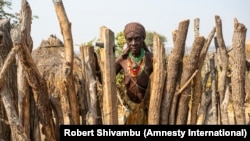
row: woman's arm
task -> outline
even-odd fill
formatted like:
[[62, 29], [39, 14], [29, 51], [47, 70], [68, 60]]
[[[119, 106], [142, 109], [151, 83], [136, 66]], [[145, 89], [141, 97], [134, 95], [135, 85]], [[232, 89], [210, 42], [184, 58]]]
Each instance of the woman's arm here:
[[122, 67], [121, 65], [122, 57], [118, 57], [115, 61], [115, 67], [116, 75], [121, 71]]

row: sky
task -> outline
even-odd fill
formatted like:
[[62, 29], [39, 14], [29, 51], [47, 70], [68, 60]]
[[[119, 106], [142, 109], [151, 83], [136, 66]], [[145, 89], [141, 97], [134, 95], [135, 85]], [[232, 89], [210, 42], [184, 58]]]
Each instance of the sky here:
[[[215, 15], [220, 16], [222, 23], [223, 38], [226, 46], [230, 46], [232, 43], [232, 38], [234, 30], [234, 19], [236, 18], [238, 22], [244, 24], [249, 31], [250, 25], [250, 12], [249, 8], [250, 4], [250, 0], [62, 0], [67, 16], [72, 25], [71, 26], [74, 47], [74, 51], [79, 51], [79, 45], [90, 41], [91, 40], [100, 38], [99, 37], [100, 26], [105, 26], [114, 32], [115, 34], [123, 30], [125, 25], [130, 22], [139, 22], [145, 27], [146, 31], [155, 32], [166, 37], [167, 41], [164, 46], [167, 48], [173, 48], [172, 31], [178, 28], [179, 23], [184, 20], [190, 20], [186, 42], [186, 46], [192, 46], [194, 39], [194, 19], [199, 18], [200, 20], [200, 35], [206, 38], [215, 26]], [[42, 40], [46, 40], [52, 34], [56, 36], [63, 41], [58, 20], [53, 3], [53, 0], [27, 0], [31, 6], [32, 14], [39, 17], [37, 19], [33, 19], [31, 27], [31, 34], [34, 46], [33, 49], [38, 47]], [[16, 12], [20, 11], [21, 7], [21, 0], [12, 0], [12, 10]], [[250, 34], [247, 30], [246, 39], [250, 39]], [[211, 41], [211, 46], [213, 46], [215, 42]]]

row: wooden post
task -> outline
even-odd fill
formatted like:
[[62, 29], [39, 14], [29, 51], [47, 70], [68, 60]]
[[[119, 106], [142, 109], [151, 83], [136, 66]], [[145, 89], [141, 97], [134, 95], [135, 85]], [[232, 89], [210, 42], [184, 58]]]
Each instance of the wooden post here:
[[226, 48], [224, 41], [222, 30], [222, 22], [219, 16], [215, 16], [216, 30], [218, 47], [217, 50], [217, 54], [219, 62], [218, 63], [219, 66], [217, 66], [223, 69], [217, 69], [222, 71], [219, 72], [218, 86], [218, 89], [220, 101], [221, 103], [224, 98], [225, 93], [225, 89], [226, 77], [228, 66], [228, 60]]
[[98, 116], [99, 118], [98, 111], [97, 113], [99, 107], [98, 107], [97, 88], [97, 82], [95, 74], [96, 70], [96, 59], [94, 55], [94, 50], [93, 46], [81, 46], [81, 53], [83, 64], [82, 62], [83, 68], [83, 73], [85, 84], [83, 87], [85, 87], [84, 92], [85, 95], [84, 99], [89, 99], [87, 100], [83, 101], [88, 103], [88, 106], [87, 106], [89, 110], [85, 112], [87, 112], [86, 120], [86, 124], [92, 125], [96, 125], [99, 124], [98, 121]]
[[81, 95], [79, 96], [80, 100], [80, 102], [79, 100], [81, 107], [80, 105], [82, 119], [82, 123], [84, 126], [87, 122], [87, 117], [86, 117], [89, 107], [88, 108], [89, 103], [88, 105], [89, 98], [88, 87], [87, 81], [86, 64], [87, 62], [85, 60], [86, 49], [85, 46], [80, 46], [80, 52], [81, 64], [81, 68], [82, 72], [81, 70], [82, 75], [81, 82], [83, 95]]
[[210, 45], [211, 41], [213, 38], [215, 34], [216, 30], [216, 28], [214, 27], [207, 38], [207, 39], [202, 49], [200, 56], [198, 69], [199, 71], [195, 77], [194, 79], [193, 86], [193, 94], [191, 110], [191, 115], [190, 124], [196, 124], [197, 120], [197, 112], [199, 108], [201, 100], [202, 90], [203, 92], [202, 81], [202, 71], [205, 59], [207, 55], [208, 49]]
[[165, 49], [163, 45], [161, 44], [159, 36], [155, 33], [153, 34], [153, 38], [154, 58], [153, 69], [154, 69], [153, 73], [153, 77], [151, 82], [150, 97], [148, 116], [148, 124], [153, 124], [158, 125], [160, 122], [160, 111], [162, 99], [162, 96], [164, 85], [166, 73], [165, 70], [166, 62], [165, 64], [166, 59], [165, 54]]
[[[20, 47], [13, 47], [9, 32], [10, 30], [10, 21], [6, 19], [5, 20], [1, 19], [0, 22], [1, 27], [0, 34], [1, 32], [0, 48], [1, 46], [0, 61], [1, 70], [0, 77], [0, 98], [1, 96], [0, 105], [0, 117], [4, 122], [5, 120], [8, 122], [4, 123], [5, 122], [0, 123], [0, 128], [1, 130], [0, 135], [2, 140], [9, 140], [14, 139], [12, 140], [28, 141], [27, 135], [24, 129], [21, 121], [18, 114], [15, 103], [17, 103], [17, 94], [18, 96], [16, 85], [16, 66], [14, 65], [15, 59], [15, 54], [19, 49]], [[11, 136], [9, 136], [10, 134], [9, 133], [11, 132]]]
[[102, 26], [100, 32], [101, 30], [100, 37], [100, 41], [103, 42], [104, 46], [103, 48], [100, 48], [101, 58], [101, 68], [103, 75], [102, 73], [103, 93], [103, 124], [107, 125], [118, 124], [118, 117], [117, 104], [118, 104], [116, 92], [115, 73], [115, 65], [114, 67], [115, 62], [115, 58], [113, 50], [114, 44], [114, 34], [111, 30], [104, 26]]
[[[200, 54], [200, 59], [204, 59], [199, 62], [199, 69], [198, 67], [199, 72], [197, 74], [194, 78], [192, 88], [193, 86], [193, 92], [190, 113], [190, 124], [194, 124], [196, 123], [197, 113], [199, 107], [200, 99], [202, 91], [202, 82], [201, 84], [202, 80], [201, 71], [203, 63], [205, 57], [207, 52], [203, 52], [205, 53], [202, 56], [202, 58]], [[200, 20], [201, 19], [197, 18], [195, 19], [194, 20], [194, 31], [195, 37], [198, 37], [199, 35], [199, 30]]]
[[72, 123], [68, 123], [70, 124], [80, 124], [79, 103], [76, 96], [75, 87], [73, 81], [73, 59], [74, 55], [73, 46], [73, 42], [71, 30], [71, 24], [68, 19], [67, 16], [66, 12], [64, 8], [62, 0], [53, 0], [53, 2], [58, 19], [61, 30], [62, 35], [63, 35], [65, 51], [65, 59], [63, 65], [63, 69], [62, 71], [63, 77], [62, 81], [65, 86], [67, 89], [67, 93], [69, 101], [71, 112], [70, 110], [71, 114], [72, 118], [71, 117]]
[[[215, 17], [216, 31], [217, 36], [215, 40], [216, 53], [216, 57], [218, 62], [217, 61], [216, 66], [218, 73], [218, 87], [219, 98], [218, 105], [220, 109], [223, 107], [220, 107], [222, 102], [223, 102], [225, 96], [226, 86], [226, 82], [228, 78], [227, 77], [229, 60], [228, 58], [228, 54], [224, 41], [222, 29], [222, 22], [219, 16], [216, 15]], [[223, 111], [218, 111], [221, 113], [219, 115], [224, 115], [220, 117], [223, 118], [228, 114], [224, 112], [227, 112], [226, 110], [221, 110]], [[228, 123], [224, 123], [222, 124], [226, 124]]]
[[195, 37], [198, 37], [199, 35], [199, 27], [200, 19], [199, 18], [195, 18], [194, 21], [194, 29]]
[[178, 77], [181, 73], [182, 62], [185, 51], [185, 44], [189, 25], [190, 21], [188, 20], [184, 20], [179, 23], [178, 30], [175, 30], [173, 37], [174, 46], [168, 60], [167, 67], [166, 85], [165, 90], [163, 96], [163, 100], [161, 110], [161, 123], [164, 124], [174, 124], [175, 122], [176, 109], [177, 101], [176, 97], [177, 98], [174, 94], [176, 89]]
[[[198, 69], [199, 57], [200, 53], [205, 42], [205, 38], [202, 36], [200, 36], [195, 38], [190, 54], [187, 59], [187, 61], [184, 65], [183, 68], [183, 72], [181, 75], [180, 86], [183, 87], [186, 82], [187, 82], [194, 72]], [[191, 96], [191, 84], [189, 84], [183, 91], [180, 95], [180, 100], [179, 100], [177, 113], [176, 124], [187, 124], [188, 115], [189, 109], [189, 104]]]
[[[37, 115], [33, 114], [30, 115], [31, 102], [29, 101], [34, 101], [31, 97], [31, 92], [30, 92], [28, 83], [25, 77], [24, 67], [22, 66], [20, 61], [17, 61], [17, 70], [18, 98], [18, 106], [19, 116], [27, 136], [31, 136], [29, 131], [35, 131], [32, 133], [39, 130], [35, 130], [35, 128], [37, 129], [39, 128], [39, 124], [37, 120], [33, 120], [37, 118]], [[20, 27], [25, 27], [22, 32], [24, 36], [21, 37], [20, 33], [18, 33], [18, 38], [22, 38], [23, 42], [22, 43], [23, 46], [27, 46], [28, 49], [31, 54], [31, 52], [33, 47], [33, 43], [31, 37], [31, 30], [32, 16], [32, 12], [31, 8], [26, 0], [22, 0], [21, 2], [20, 21], [22, 21], [21, 25], [24, 25]], [[33, 125], [32, 129], [30, 123], [33, 122], [34, 126]], [[16, 30], [17, 29], [12, 29], [12, 31]], [[21, 31], [19, 30], [16, 32], [20, 32]], [[38, 134], [40, 133], [35, 133]]]
[[[212, 72], [213, 74], [212, 69], [216, 68], [214, 66], [214, 53], [213, 53], [208, 56], [209, 61], [207, 61], [207, 65], [210, 66], [210, 69], [207, 69], [206, 73], [205, 71], [205, 75], [203, 81], [202, 90], [203, 88], [202, 95], [200, 105], [197, 115], [197, 120], [196, 124], [199, 125], [203, 125], [205, 122], [206, 117], [207, 113], [208, 106], [211, 102], [212, 97], [211, 90], [206, 90], [207, 85], [206, 85], [208, 81], [210, 75]], [[211, 80], [213, 87], [216, 82], [215, 79], [214, 81], [211, 74]], [[211, 67], [212, 64], [214, 68]]]
[[215, 65], [215, 61], [214, 56], [211, 56], [210, 62], [211, 78], [211, 105], [212, 119], [212, 123], [213, 125], [217, 125], [218, 123], [218, 103], [217, 88], [217, 83], [216, 78], [218, 75]]
[[234, 22], [234, 29], [232, 46], [233, 50], [233, 55], [234, 57], [232, 65], [232, 69], [233, 71], [231, 81], [232, 79], [232, 94], [233, 104], [235, 116], [236, 124], [241, 125], [246, 123], [245, 110], [244, 99], [245, 101], [245, 86], [246, 66], [246, 61], [245, 48], [246, 32], [247, 30], [245, 26], [237, 21], [237, 19], [235, 19]]

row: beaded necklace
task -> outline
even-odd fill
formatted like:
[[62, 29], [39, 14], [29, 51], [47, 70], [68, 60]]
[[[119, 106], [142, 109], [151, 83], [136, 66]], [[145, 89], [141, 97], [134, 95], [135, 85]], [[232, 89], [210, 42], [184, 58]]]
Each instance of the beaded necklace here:
[[132, 54], [132, 52], [129, 52], [129, 57], [134, 61], [132, 62], [137, 62], [141, 61], [145, 54], [145, 51], [142, 47], [141, 49], [140, 56], [138, 57], [134, 57]]
[[143, 49], [141, 49], [141, 52], [139, 57], [136, 57], [132, 56], [132, 54], [130, 51], [129, 56], [127, 60], [127, 65], [129, 74], [133, 77], [138, 77], [144, 69], [145, 63], [145, 50]]

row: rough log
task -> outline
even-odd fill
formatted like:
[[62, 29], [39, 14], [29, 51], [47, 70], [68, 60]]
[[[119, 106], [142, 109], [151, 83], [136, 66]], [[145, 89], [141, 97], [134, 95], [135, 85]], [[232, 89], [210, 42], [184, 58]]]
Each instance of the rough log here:
[[168, 60], [167, 67], [166, 81], [165, 84], [166, 84], [164, 92], [163, 91], [161, 110], [161, 124], [173, 124], [175, 120], [175, 113], [176, 103], [173, 103], [173, 98], [175, 91], [177, 78], [181, 71], [182, 64], [182, 60], [185, 52], [185, 43], [187, 35], [189, 23], [191, 21], [187, 20], [186, 20], [179, 22], [179, 26], [177, 31], [176, 29], [173, 33], [174, 48], [173, 48]]
[[115, 58], [113, 50], [114, 44], [114, 35], [113, 31], [112, 31], [106, 27], [102, 26], [101, 29], [100, 39], [104, 44], [104, 48], [99, 49], [101, 50], [102, 58], [101, 62], [102, 66], [101, 66], [103, 74], [102, 73], [103, 80], [102, 78], [103, 90], [103, 105], [102, 109], [103, 113], [103, 124], [108, 125], [114, 125], [118, 124], [118, 111], [117, 109], [118, 103], [115, 79], [115, 68], [114, 66], [115, 62]]
[[81, 49], [83, 58], [82, 62], [83, 60], [84, 69], [86, 70], [82, 71], [86, 74], [82, 74], [85, 76], [85, 95], [88, 95], [89, 97], [88, 102], [88, 106], [89, 108], [87, 112], [86, 123], [87, 124], [92, 125], [96, 125], [101, 123], [98, 123], [98, 117], [99, 119], [100, 115], [98, 115], [98, 110], [99, 106], [98, 105], [97, 88], [97, 84], [96, 75], [94, 72], [96, 72], [96, 61], [97, 61], [94, 55], [94, 50], [93, 46], [82, 46]]
[[193, 96], [191, 106], [191, 115], [190, 124], [196, 124], [197, 120], [197, 112], [200, 105], [201, 99], [201, 95], [203, 90], [202, 87], [202, 71], [205, 59], [207, 55], [208, 49], [213, 38], [215, 34], [216, 30], [216, 28], [214, 27], [208, 36], [204, 45], [201, 52], [200, 56], [198, 69], [199, 71], [195, 78], [194, 77], [193, 88]]
[[[197, 68], [198, 70], [198, 65], [199, 61], [200, 53], [205, 42], [205, 38], [202, 36], [200, 36], [195, 38], [190, 54], [187, 59], [187, 61], [183, 67], [183, 72], [181, 75], [180, 86], [183, 86], [190, 77], [194, 73]], [[182, 93], [180, 96], [180, 99], [178, 103], [178, 108], [177, 113], [176, 124], [187, 124], [188, 115], [189, 111], [189, 104], [191, 96], [191, 83]]]
[[215, 61], [214, 57], [215, 57], [213, 54], [209, 60], [210, 62], [211, 78], [211, 107], [212, 119], [211, 124], [216, 125], [218, 124], [218, 111], [219, 101], [217, 93], [217, 78], [218, 74], [215, 66]]
[[11, 48], [13, 47], [10, 35], [10, 21], [8, 20], [1, 20], [1, 32], [0, 30], [1, 36], [1, 42], [0, 46], [1, 50], [0, 55], [1, 77], [0, 82], [0, 87], [1, 109], [0, 118], [2, 119], [6, 119], [6, 123], [8, 124], [3, 125], [3, 121], [0, 125], [1, 132], [0, 133], [0, 140], [12, 140], [10, 139], [21, 141], [29, 141], [29, 139], [26, 134], [21, 121], [18, 115], [18, 112], [16, 108], [15, 102], [17, 101], [16, 76], [16, 67], [13, 62], [14, 62], [15, 58], [14, 53], [20, 48], [18, 47]]
[[232, 45], [234, 58], [232, 64], [232, 70], [233, 70], [231, 78], [232, 82], [232, 96], [233, 102], [234, 112], [236, 123], [237, 125], [246, 124], [245, 107], [245, 86], [246, 66], [246, 60], [245, 49], [246, 33], [247, 29], [244, 24], [240, 23], [235, 18], [234, 23], [234, 29]]
[[152, 75], [153, 77], [151, 83], [152, 84], [151, 86], [149, 107], [148, 113], [148, 124], [158, 125], [160, 122], [160, 111], [162, 99], [162, 95], [164, 86], [165, 78], [166, 74], [165, 69], [166, 64], [165, 49], [163, 45], [161, 44], [159, 36], [155, 33], [154, 32], [153, 39], [154, 56], [153, 61], [154, 59], [153, 65], [154, 71]]
[[219, 16], [215, 16], [216, 32], [217, 36], [216, 38], [218, 46], [216, 51], [217, 52], [216, 56], [218, 60], [217, 69], [219, 78], [218, 80], [218, 84], [219, 100], [220, 104], [224, 98], [225, 92], [225, 90], [226, 86], [225, 86], [227, 74], [228, 68], [228, 58], [226, 48], [224, 41], [222, 27], [222, 22]]
[[69, 98], [71, 120], [72, 122], [67, 124], [80, 124], [80, 123], [79, 102], [77, 98], [77, 97], [74, 84], [73, 81], [73, 59], [74, 55], [73, 46], [73, 42], [71, 30], [71, 24], [68, 19], [62, 0], [53, 0], [53, 2], [57, 16], [61, 30], [62, 36], [63, 36], [65, 51], [65, 62], [63, 63], [62, 80], [67, 90], [66, 89], [68, 100]]
[[[197, 113], [197, 123], [195, 124], [200, 125], [206, 124], [205, 123], [205, 121], [207, 113], [208, 106], [211, 102], [212, 94], [211, 95], [211, 90], [210, 88], [206, 88], [208, 87], [207, 84], [209, 77], [211, 73], [211, 70], [210, 69], [206, 69], [205, 75], [202, 83], [203, 90], [202, 92], [200, 105], [199, 109]], [[214, 55], [212, 54], [210, 55], [209, 56], [209, 61], [207, 61], [207, 65], [210, 66], [211, 59], [214, 59]]]

